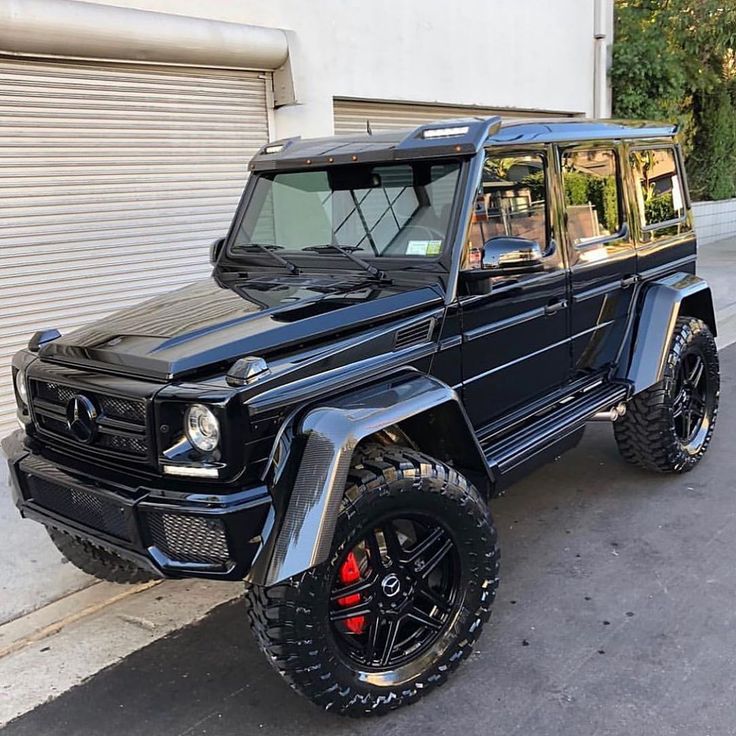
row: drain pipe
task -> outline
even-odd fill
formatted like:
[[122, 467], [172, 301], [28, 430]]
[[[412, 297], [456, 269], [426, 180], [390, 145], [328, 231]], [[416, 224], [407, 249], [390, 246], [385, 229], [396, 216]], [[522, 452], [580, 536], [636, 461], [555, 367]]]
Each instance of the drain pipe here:
[[608, 48], [607, 17], [610, 0], [594, 0], [594, 118], [600, 118], [609, 117], [608, 104], [608, 75], [607, 52]]

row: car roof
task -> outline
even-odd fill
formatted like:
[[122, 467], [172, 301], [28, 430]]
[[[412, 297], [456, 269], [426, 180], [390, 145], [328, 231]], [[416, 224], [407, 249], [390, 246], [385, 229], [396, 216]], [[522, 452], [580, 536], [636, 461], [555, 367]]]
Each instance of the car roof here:
[[505, 144], [511, 142], [562, 142], [578, 140], [658, 138], [675, 136], [678, 129], [676, 124], [664, 122], [619, 120], [612, 119], [565, 118], [527, 119], [505, 119], [497, 132], [489, 137], [489, 143]]
[[[677, 124], [661, 122], [576, 118], [524, 119], [504, 119], [495, 116], [439, 120], [412, 128], [376, 133], [349, 134], [310, 139], [290, 138], [275, 141], [264, 146], [252, 160], [250, 166], [252, 170], [294, 169], [312, 165], [339, 164], [343, 163], [411, 160], [475, 154], [482, 146], [623, 139], [672, 138], [677, 132]], [[442, 132], [451, 133], [443, 137]]]

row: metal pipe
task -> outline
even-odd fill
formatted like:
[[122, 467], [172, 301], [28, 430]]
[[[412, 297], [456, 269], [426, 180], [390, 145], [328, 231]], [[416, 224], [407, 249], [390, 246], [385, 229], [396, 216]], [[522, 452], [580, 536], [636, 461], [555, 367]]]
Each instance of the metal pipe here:
[[288, 53], [287, 35], [283, 30], [128, 8], [105, 6], [73, 0], [3, 0], [0, 4], [0, 51], [12, 54], [105, 60], [118, 60], [198, 66], [274, 70], [286, 63]]
[[608, 71], [607, 54], [608, 44], [607, 21], [606, 17], [607, 11], [610, 6], [610, 0], [595, 0], [594, 7], [593, 31], [594, 39], [594, 117], [599, 118], [609, 117], [608, 105]]
[[621, 403], [607, 411], [601, 411], [596, 413], [589, 418], [588, 421], [594, 421], [615, 422], [626, 413], [626, 404]]

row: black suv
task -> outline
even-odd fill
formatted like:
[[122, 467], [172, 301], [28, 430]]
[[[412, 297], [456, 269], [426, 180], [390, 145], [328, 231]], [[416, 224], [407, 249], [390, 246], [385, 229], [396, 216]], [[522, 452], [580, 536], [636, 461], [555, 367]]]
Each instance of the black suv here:
[[83, 570], [108, 580], [130, 583], [154, 576], [245, 579], [247, 615], [258, 642], [289, 684], [321, 706], [352, 715], [375, 714], [412, 702], [438, 685], [467, 657], [489, 616], [498, 580], [499, 551], [488, 502], [515, 479], [578, 443], [588, 420], [610, 420], [623, 458], [657, 472], [685, 472], [696, 465], [708, 449], [719, 403], [719, 371], [711, 290], [695, 273], [696, 246], [681, 155], [673, 125], [580, 120], [507, 122], [494, 118], [444, 121], [406, 132], [270, 143], [253, 159], [248, 184], [227, 237], [212, 245], [212, 276], [61, 337], [56, 330], [39, 331], [12, 362], [21, 429], [5, 441], [17, 505], [23, 515], [41, 521], [62, 553]]

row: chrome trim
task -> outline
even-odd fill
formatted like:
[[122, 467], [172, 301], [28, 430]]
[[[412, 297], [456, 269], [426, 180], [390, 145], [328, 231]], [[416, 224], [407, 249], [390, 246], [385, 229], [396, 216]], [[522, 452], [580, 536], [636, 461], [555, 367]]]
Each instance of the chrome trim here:
[[546, 307], [538, 307], [523, 313], [516, 315], [469, 330], [465, 331], [463, 335], [463, 341], [468, 342], [485, 336], [537, 318], [546, 316]]
[[595, 325], [572, 336], [547, 346], [541, 349], [525, 355], [489, 370], [473, 376], [452, 387], [455, 390], [482, 378], [524, 361], [530, 358], [535, 357], [547, 351], [573, 341], [580, 337], [613, 324], [616, 320], [608, 320], [610, 321]]
[[623, 289], [620, 277], [614, 282], [609, 282], [578, 293], [573, 293], [573, 302], [581, 302], [594, 297], [603, 295], [618, 289]]
[[681, 258], [640, 272], [639, 274], [642, 279], [659, 276], [665, 274], [671, 270], [675, 270], [679, 267], [688, 263], [695, 262], [697, 258], [697, 254], [692, 254]]

